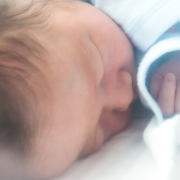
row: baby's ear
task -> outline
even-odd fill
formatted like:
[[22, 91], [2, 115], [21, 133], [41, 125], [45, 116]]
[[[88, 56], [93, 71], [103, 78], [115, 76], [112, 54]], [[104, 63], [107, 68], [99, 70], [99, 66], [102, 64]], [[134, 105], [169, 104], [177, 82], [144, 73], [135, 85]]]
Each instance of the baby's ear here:
[[106, 106], [111, 109], [114, 110], [122, 111], [126, 111], [131, 103], [133, 98], [133, 94], [132, 81], [131, 75], [126, 71], [124, 70], [119, 70], [116, 75], [107, 86], [105, 98], [106, 100]]

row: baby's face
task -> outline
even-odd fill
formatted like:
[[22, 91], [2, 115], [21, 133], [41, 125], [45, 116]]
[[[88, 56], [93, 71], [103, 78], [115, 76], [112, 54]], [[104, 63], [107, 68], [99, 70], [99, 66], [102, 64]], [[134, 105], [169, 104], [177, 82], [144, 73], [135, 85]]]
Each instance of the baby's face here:
[[113, 135], [121, 131], [126, 127], [130, 120], [131, 114], [131, 103], [136, 97], [136, 74], [132, 47], [122, 30], [107, 16], [92, 6], [81, 2], [72, 2], [67, 4], [69, 6], [66, 10], [56, 5], [54, 6], [48, 30], [30, 30], [29, 32], [39, 40], [47, 50], [49, 54], [47, 57], [47, 63], [42, 69], [43, 74], [48, 88], [47, 90], [48, 94], [46, 97], [42, 95], [43, 87], [37, 88], [36, 93], [40, 106], [38, 110], [39, 120], [39, 129], [38, 134], [34, 142], [34, 152], [28, 160], [33, 174], [43, 178], [57, 175], [63, 171], [77, 158], [86, 155], [95, 151], [102, 146], [103, 142]]

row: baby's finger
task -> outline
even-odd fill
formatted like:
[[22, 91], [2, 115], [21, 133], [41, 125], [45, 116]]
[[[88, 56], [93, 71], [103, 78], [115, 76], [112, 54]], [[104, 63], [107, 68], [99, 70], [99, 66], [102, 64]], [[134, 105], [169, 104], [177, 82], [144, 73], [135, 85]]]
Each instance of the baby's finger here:
[[152, 78], [151, 81], [150, 86], [150, 90], [151, 94], [154, 98], [155, 99], [157, 100], [160, 89], [163, 81], [163, 78], [160, 74], [156, 73], [155, 73]]
[[175, 95], [176, 89], [176, 78], [174, 74], [173, 73], [170, 73], [166, 74], [166, 75], [164, 79], [160, 90], [158, 99], [158, 103], [161, 109], [164, 116], [170, 116], [174, 114]]
[[180, 113], [180, 81], [179, 80], [176, 87], [176, 91], [175, 104], [175, 113]]

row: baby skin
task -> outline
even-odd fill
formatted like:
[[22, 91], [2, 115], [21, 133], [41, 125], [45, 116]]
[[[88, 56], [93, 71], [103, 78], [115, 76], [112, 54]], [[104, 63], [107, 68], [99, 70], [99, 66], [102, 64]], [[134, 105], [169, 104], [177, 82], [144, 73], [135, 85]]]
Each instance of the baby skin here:
[[[30, 56], [29, 61], [40, 69], [40, 73], [31, 73], [31, 78], [29, 83], [32, 88], [36, 98], [35, 109], [31, 108], [31, 103], [28, 110], [29, 114], [33, 114], [36, 119], [32, 119], [38, 124], [36, 134], [31, 140], [31, 153], [25, 159], [27, 176], [35, 180], [51, 178], [60, 174], [68, 168], [77, 158], [85, 156], [98, 150], [103, 144], [107, 140], [112, 136], [122, 131], [130, 123], [131, 115], [132, 103], [138, 96], [136, 84], [136, 71], [132, 46], [124, 33], [109, 17], [91, 5], [82, 2], [74, 1], [60, 1], [46, 4], [49, 14], [47, 27], [23, 27], [19, 30], [13, 30], [5, 36], [19, 37], [22, 41], [21, 34], [25, 32], [36, 42], [42, 45], [46, 52], [42, 53], [43, 62], [36, 58], [38, 57]], [[177, 83], [180, 77], [178, 69], [172, 65], [174, 60], [170, 64], [173, 66], [169, 69], [169, 63], [163, 65], [153, 77], [151, 83], [151, 92], [160, 105], [164, 115], [169, 116], [175, 112], [179, 112], [178, 99], [180, 99], [180, 85]], [[33, 4], [30, 14], [40, 5], [38, 4]], [[23, 64], [18, 64], [14, 63], [13, 65], [18, 68], [24, 68]], [[33, 101], [26, 92], [26, 97], [29, 102]], [[14, 46], [7, 41], [9, 47]]]
[[[29, 104], [28, 113], [35, 114], [37, 127], [36, 134], [31, 140], [31, 153], [25, 159], [27, 166], [27, 173], [33, 179], [48, 179], [60, 174], [68, 168], [77, 158], [85, 156], [98, 150], [106, 140], [108, 140], [111, 136], [120, 132], [129, 124], [131, 117], [132, 102], [137, 98], [136, 77], [136, 70], [134, 60], [133, 49], [128, 39], [120, 28], [106, 15], [94, 7], [86, 3], [75, 1], [62, 1], [45, 4], [49, 14], [47, 27], [22, 28], [8, 34], [21, 37], [23, 31], [41, 45], [47, 51], [41, 54], [43, 62], [32, 56], [29, 60], [40, 69], [40, 73], [33, 73], [29, 82], [36, 98], [36, 102], [31, 103], [37, 105], [34, 110]], [[33, 4], [31, 12], [33, 12], [33, 8], [38, 8], [39, 4]], [[26, 94], [29, 103], [31, 100], [30, 95]], [[13, 46], [9, 42], [8, 46]], [[13, 64], [19, 68], [18, 64]]]

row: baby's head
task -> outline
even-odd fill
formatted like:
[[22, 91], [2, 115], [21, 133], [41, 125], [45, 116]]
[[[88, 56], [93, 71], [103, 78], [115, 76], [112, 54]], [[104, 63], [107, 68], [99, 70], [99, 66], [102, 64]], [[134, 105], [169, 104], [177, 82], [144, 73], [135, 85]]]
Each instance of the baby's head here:
[[12, 149], [21, 155], [29, 173], [34, 175], [35, 179], [42, 178], [47, 178], [57, 175], [66, 169], [76, 158], [84, 156], [97, 150], [108, 138], [124, 129], [127, 125], [131, 116], [131, 102], [135, 99], [136, 83], [135, 67], [132, 48], [127, 38], [120, 28], [107, 16], [92, 6], [78, 1], [62, 1], [58, 2], [52, 1], [32, 3], [28, 5], [20, 3], [15, 6], [11, 4], [1, 5], [0, 16], [0, 104], [0, 143], [6, 148]]

